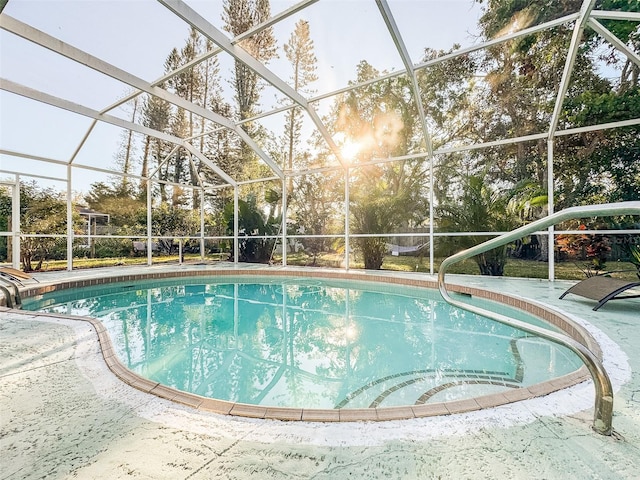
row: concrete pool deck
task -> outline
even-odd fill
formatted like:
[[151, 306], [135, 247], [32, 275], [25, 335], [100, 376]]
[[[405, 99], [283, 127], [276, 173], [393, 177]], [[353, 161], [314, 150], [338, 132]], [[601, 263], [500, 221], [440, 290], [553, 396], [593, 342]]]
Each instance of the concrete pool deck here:
[[[640, 458], [640, 299], [611, 302], [594, 313], [591, 301], [576, 297], [558, 300], [559, 295], [574, 282], [450, 276], [448, 281], [528, 298], [552, 306], [584, 323], [601, 344], [616, 394], [614, 404], [613, 437], [599, 436], [591, 430], [594, 394], [590, 381], [553, 394], [487, 410], [453, 415], [386, 422], [328, 423], [287, 422], [233, 417], [198, 411], [142, 392], [122, 383], [105, 365], [93, 327], [85, 322], [38, 316], [33, 312], [0, 311], [0, 479], [62, 478], [235, 479], [248, 478], [335, 479], [348, 478], [582, 478], [638, 479]], [[42, 283], [114, 273], [116, 268], [97, 271], [50, 272], [37, 275]], [[147, 271], [181, 267], [175, 266], [117, 267], [117, 272]], [[432, 279], [426, 275], [410, 274], [415, 277]]]

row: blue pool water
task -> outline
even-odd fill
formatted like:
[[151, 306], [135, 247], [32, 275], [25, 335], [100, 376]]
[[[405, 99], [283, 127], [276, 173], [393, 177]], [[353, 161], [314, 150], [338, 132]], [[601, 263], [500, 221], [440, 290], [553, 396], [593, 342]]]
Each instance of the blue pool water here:
[[[118, 356], [128, 368], [145, 377], [180, 390], [219, 399], [259, 405], [310, 408], [360, 408], [410, 405], [460, 399], [533, 384], [575, 371], [582, 364], [574, 354], [559, 346], [444, 303], [437, 291], [381, 284], [308, 279], [224, 276], [121, 284], [51, 293], [25, 301], [24, 308], [100, 318], [107, 329]], [[520, 311], [492, 303], [489, 308], [538, 324], [542, 322]]]

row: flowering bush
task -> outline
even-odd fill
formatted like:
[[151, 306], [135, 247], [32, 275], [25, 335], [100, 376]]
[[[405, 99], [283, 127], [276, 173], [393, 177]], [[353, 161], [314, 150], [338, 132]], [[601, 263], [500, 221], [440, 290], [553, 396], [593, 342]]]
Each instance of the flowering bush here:
[[[581, 235], [559, 235], [556, 241], [559, 251], [564, 253], [570, 258], [581, 260], [589, 260], [590, 262], [587, 267], [599, 271], [604, 270], [608, 255], [611, 250], [608, 238], [602, 235], [579, 234]], [[580, 230], [587, 230], [586, 226], [582, 224], [577, 228]]]

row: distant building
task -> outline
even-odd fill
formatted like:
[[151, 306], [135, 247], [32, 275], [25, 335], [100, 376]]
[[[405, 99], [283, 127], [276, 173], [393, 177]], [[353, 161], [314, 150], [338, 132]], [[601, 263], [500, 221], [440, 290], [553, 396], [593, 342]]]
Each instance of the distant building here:
[[86, 243], [80, 247], [87, 249], [91, 258], [95, 257], [95, 246], [94, 237], [100, 233], [104, 233], [108, 226], [110, 219], [110, 215], [96, 211], [87, 207], [77, 206], [76, 209], [79, 215], [85, 219], [86, 223]]

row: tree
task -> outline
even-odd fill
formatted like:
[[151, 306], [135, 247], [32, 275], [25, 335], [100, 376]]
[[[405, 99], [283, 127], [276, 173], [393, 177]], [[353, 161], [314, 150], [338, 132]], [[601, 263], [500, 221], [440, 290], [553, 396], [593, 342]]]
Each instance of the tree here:
[[[148, 127], [161, 132], [166, 132], [170, 121], [171, 115], [170, 104], [166, 101], [158, 97], [151, 95], [147, 95], [144, 100], [142, 113], [144, 126]], [[154, 166], [159, 164], [163, 157], [163, 152], [168, 152], [166, 143], [158, 138], [147, 136], [145, 140], [141, 168], [141, 177], [148, 177]], [[145, 200], [147, 191], [147, 182], [143, 180], [140, 186], [140, 197]]]
[[[199, 226], [199, 220], [196, 212], [177, 207], [168, 203], [163, 203], [152, 210], [152, 229], [151, 234], [154, 236], [163, 236], [167, 237], [178, 236], [187, 236], [198, 230]], [[173, 248], [173, 239], [159, 239], [158, 243], [162, 252], [167, 253], [171, 253]], [[146, 210], [140, 212], [139, 223], [146, 223]]]
[[[578, 203], [599, 203], [615, 201], [636, 200], [640, 197], [640, 166], [637, 160], [640, 150], [640, 127], [636, 126], [585, 133], [564, 137], [558, 140], [559, 150], [557, 157], [557, 189], [560, 206], [569, 206]], [[583, 126], [603, 122], [613, 122], [627, 119], [629, 115], [640, 116], [640, 87], [630, 87], [620, 92], [613, 91], [608, 88], [586, 91], [565, 102], [564, 120], [568, 126]]]
[[[123, 131], [122, 138], [122, 142], [116, 156], [116, 163], [120, 168], [123, 175], [119, 178], [122, 190], [133, 193], [135, 188], [131, 183], [128, 176], [133, 173], [133, 167], [135, 162], [136, 152], [136, 144], [134, 141], [134, 134], [133, 130]], [[130, 102], [131, 110], [131, 116], [130, 121], [135, 124], [138, 119], [140, 103], [139, 96], [135, 96]]]
[[[205, 118], [201, 116], [197, 148], [210, 160], [228, 174], [232, 174], [235, 170], [230, 168], [229, 161], [232, 156], [232, 147], [231, 132], [227, 129], [221, 129]], [[203, 86], [201, 103], [203, 107], [221, 115], [226, 118], [232, 118], [230, 105], [223, 98], [219, 75], [220, 71], [218, 57], [213, 55], [200, 64], [200, 68]], [[222, 180], [208, 167], [204, 166], [199, 159], [194, 159], [197, 166], [197, 173], [202, 181], [213, 184], [218, 184]], [[205, 45], [207, 51], [213, 50], [214, 46], [213, 42], [207, 38]], [[194, 194], [193, 203], [194, 207], [199, 205], [199, 199]], [[218, 209], [222, 211], [222, 202]]]
[[[337, 205], [341, 199], [341, 194], [344, 190], [344, 176], [340, 171], [321, 174], [312, 174], [295, 177], [290, 208], [293, 212], [288, 218], [292, 219], [295, 233], [310, 235], [325, 235], [339, 232], [344, 221], [336, 214], [344, 209]], [[305, 238], [301, 240], [305, 251], [313, 257], [313, 265], [315, 265], [319, 253], [327, 250], [329, 240], [325, 238]]]
[[[61, 192], [57, 192], [51, 188], [41, 188], [34, 182], [21, 184], [20, 225], [21, 233], [26, 234], [48, 235], [65, 234], [67, 226], [67, 210], [65, 196]], [[50, 258], [58, 240], [54, 237], [32, 237], [26, 236], [22, 238], [20, 257], [24, 271], [28, 272], [41, 269], [43, 262]], [[74, 214], [74, 225], [78, 224], [78, 215]], [[35, 267], [33, 261], [37, 261]]]
[[[490, 187], [485, 183], [485, 179], [479, 176], [469, 176], [459, 188], [463, 189], [457, 197], [452, 197], [438, 206], [439, 230], [446, 233], [463, 232], [499, 232], [510, 231], [518, 225], [518, 218], [508, 206], [510, 194]], [[474, 257], [482, 275], [502, 276], [504, 272], [504, 266], [506, 262], [506, 245], [481, 254]], [[441, 243], [442, 246], [454, 250], [466, 249], [479, 244], [492, 237], [480, 234], [446, 237]]]
[[[562, 72], [567, 57], [569, 41], [574, 25], [567, 24], [517, 39], [486, 49], [481, 58], [486, 77], [473, 105], [471, 118], [475, 118], [467, 134], [475, 141], [491, 141], [501, 138], [523, 136], [548, 130]], [[583, 203], [610, 201], [632, 197], [640, 188], [633, 152], [640, 148], [638, 127], [604, 130], [556, 138], [554, 148], [555, 202], [557, 209]], [[628, 119], [637, 117], [638, 91], [637, 66], [627, 59], [622, 62], [609, 45], [606, 55], [602, 55], [604, 40], [587, 26], [581, 40], [559, 120], [559, 128], [564, 129]], [[479, 23], [485, 38], [492, 39], [511, 29], [521, 29], [579, 11], [583, 0], [568, 0], [560, 2], [542, 2], [531, 0], [476, 0], [486, 6]], [[531, 177], [545, 190], [548, 186], [545, 141], [526, 142], [476, 151], [473, 160], [484, 171], [489, 168], [492, 179], [512, 184]], [[619, 39], [632, 48], [638, 49], [639, 30], [634, 22], [616, 22], [603, 20]], [[596, 9], [640, 11], [640, 3], [626, 0], [602, 0], [596, 3]], [[604, 77], [597, 68], [603, 60], [613, 67], [621, 68], [620, 79], [615, 83]], [[627, 169], [632, 175], [622, 174]]]
[[[224, 29], [234, 37], [238, 36], [270, 18], [270, 5], [269, 0], [223, 0], [223, 14], [222, 18], [225, 24]], [[254, 115], [261, 88], [259, 82], [257, 74], [242, 62], [236, 61], [235, 66], [235, 77], [236, 99], [238, 103], [238, 113], [241, 121]], [[276, 57], [276, 41], [273, 35], [273, 29], [270, 27], [241, 41], [239, 45], [256, 59], [264, 63]], [[250, 127], [246, 125], [242, 127], [249, 132]]]
[[[413, 204], [416, 200], [410, 191], [404, 185], [398, 190], [390, 189], [379, 166], [372, 166], [367, 168], [366, 174], [367, 180], [361, 183], [360, 188], [356, 189], [352, 197], [351, 212], [351, 224], [355, 233], [389, 233], [403, 224], [410, 215], [419, 211]], [[356, 237], [355, 242], [363, 257], [365, 269], [380, 269], [387, 251], [387, 239], [383, 237]]]
[[[316, 69], [317, 60], [315, 56], [313, 42], [310, 37], [308, 21], [300, 20], [296, 24], [287, 44], [284, 45], [285, 56], [292, 66], [293, 72], [290, 78], [294, 89], [299, 92], [309, 94], [313, 92], [305, 87], [317, 80]], [[294, 158], [296, 166], [300, 168], [300, 160], [307, 157], [298, 154], [302, 124], [301, 118], [302, 114], [300, 107], [294, 107], [287, 111], [285, 118], [285, 130], [287, 165], [290, 172], [294, 167]], [[289, 192], [293, 191], [293, 179], [289, 178]]]
[[[272, 235], [276, 233], [278, 222], [273, 219], [267, 219], [257, 207], [256, 199], [254, 196], [250, 196], [247, 201], [239, 200], [238, 205], [238, 220], [239, 236], [242, 235], [239, 239], [239, 260], [245, 262], [268, 262], [271, 257], [271, 253], [274, 241], [270, 239], [256, 238], [250, 237]], [[224, 216], [227, 227], [227, 233], [233, 236], [234, 228], [234, 203], [228, 203], [225, 207], [224, 212]]]
[[[416, 75], [420, 89], [422, 105], [426, 116], [434, 148], [439, 148], [460, 137], [474, 120], [470, 115], [470, 108], [474, 100], [473, 95], [473, 76], [478, 66], [479, 60], [474, 55], [465, 55], [418, 70]], [[428, 62], [453, 53], [461, 47], [456, 44], [449, 51], [426, 49], [420, 62]]]
[[[344, 144], [358, 145], [358, 150], [351, 162], [353, 166], [379, 158], [404, 155], [408, 152], [416, 151], [424, 140], [416, 111], [417, 109], [407, 77], [399, 77], [366, 85], [339, 97], [334, 108], [336, 135], [344, 138]], [[358, 167], [350, 169], [352, 224], [354, 233], [373, 234], [388, 234], [399, 228], [406, 230], [419, 225], [426, 219], [428, 210], [427, 181], [429, 173], [425, 161], [421, 158], [416, 160], [409, 160]], [[360, 238], [356, 242], [364, 257], [365, 267], [377, 269], [381, 267], [386, 241], [382, 236], [375, 239]], [[363, 60], [358, 66], [357, 83], [380, 77], [380, 72]]]
[[111, 185], [103, 182], [96, 182], [91, 185], [90, 191], [84, 196], [84, 200], [90, 208], [109, 215], [111, 226], [118, 230], [119, 234], [138, 233], [142, 233], [146, 228], [146, 220], [138, 225], [138, 221], [140, 216], [140, 211], [146, 211], [146, 202], [133, 195], [125, 185], [115, 182]]
[[[167, 81], [168, 87], [177, 95], [197, 105], [206, 106], [207, 102], [208, 82], [215, 82], [214, 78], [210, 78], [210, 67], [215, 64], [209, 59], [170, 77]], [[175, 48], [168, 57], [166, 70], [170, 71], [177, 70], [191, 62], [204, 52], [203, 48], [204, 44], [202, 37], [196, 29], [192, 27], [185, 44], [179, 53]], [[184, 180], [194, 186], [198, 185], [198, 172], [196, 164], [200, 162], [197, 158], [192, 159], [191, 154], [179, 148], [172, 157], [173, 169], [173, 182], [178, 183]], [[203, 116], [199, 118], [192, 112], [179, 108], [174, 111], [171, 122], [171, 133], [181, 138], [193, 138], [198, 124], [200, 125], [201, 134], [204, 133], [205, 123]], [[199, 205], [199, 196], [194, 190], [192, 196], [193, 205]], [[177, 198], [174, 194], [171, 202], [177, 207]], [[206, 42], [208, 46], [211, 42]]]
[[[262, 88], [258, 75], [247, 65], [236, 60], [234, 77], [235, 97], [237, 104], [237, 115], [243, 130], [256, 139], [260, 132], [252, 123], [244, 121], [258, 113], [257, 108]], [[235, 37], [260, 24], [270, 18], [270, 5], [269, 0], [224, 0], [222, 17], [225, 30]], [[241, 41], [237, 44], [257, 60], [265, 64], [277, 56], [276, 49], [276, 42], [271, 26]], [[237, 166], [241, 167], [243, 172], [237, 171], [241, 175], [256, 168], [256, 156], [249, 146], [242, 142], [239, 146], [239, 159]]]

